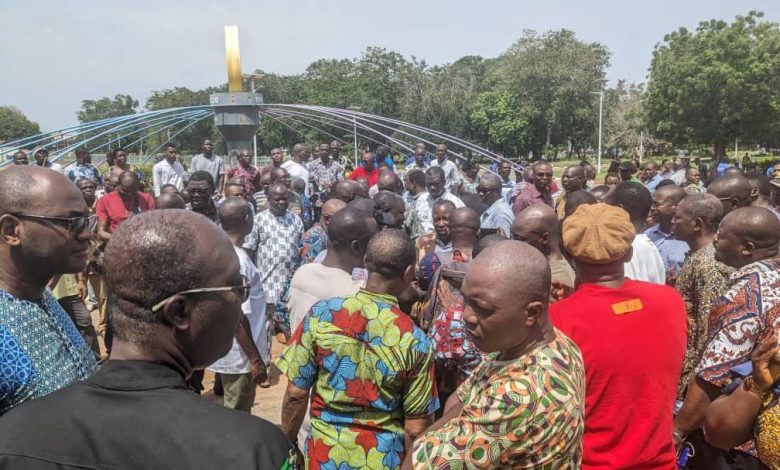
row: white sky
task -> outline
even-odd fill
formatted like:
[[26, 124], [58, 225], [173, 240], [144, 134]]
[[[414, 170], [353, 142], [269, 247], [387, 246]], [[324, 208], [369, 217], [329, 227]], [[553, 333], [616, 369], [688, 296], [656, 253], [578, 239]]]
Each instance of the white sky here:
[[243, 72], [247, 73], [257, 68], [283, 74], [301, 73], [309, 63], [320, 58], [354, 58], [368, 46], [381, 46], [437, 64], [451, 62], [465, 55], [498, 56], [520, 37], [524, 29], [544, 30], [566, 28], [575, 31], [580, 39], [604, 43], [613, 53], [608, 78], [613, 82], [620, 78], [644, 82], [654, 45], [680, 25], [693, 29], [702, 20], [714, 18], [730, 20], [753, 9], [763, 11], [767, 20], [780, 21], [780, 2], [776, 0], [663, 0], [636, 2], [609, 0], [469, 0], [362, 0], [211, 0], [0, 0], [0, 105], [15, 105], [47, 131], [74, 124], [81, 100], [126, 93], [143, 103], [153, 90], [183, 86], [195, 89], [226, 82], [223, 31], [224, 24], [239, 24]]

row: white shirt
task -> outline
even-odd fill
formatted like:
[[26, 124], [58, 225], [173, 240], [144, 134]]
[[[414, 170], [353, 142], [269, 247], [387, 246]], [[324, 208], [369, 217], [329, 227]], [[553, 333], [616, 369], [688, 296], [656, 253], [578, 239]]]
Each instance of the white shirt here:
[[[249, 299], [242, 304], [242, 310], [249, 322], [253, 341], [261, 353], [267, 348], [267, 344], [265, 304], [265, 297], [259, 272], [243, 249], [233, 246], [240, 262], [240, 272], [248, 281], [250, 285]], [[229, 352], [208, 368], [215, 372], [229, 374], [241, 374], [250, 373], [249, 360], [246, 354], [234, 337], [233, 342]]]
[[168, 162], [165, 158], [153, 166], [153, 185], [155, 197], [160, 196], [160, 189], [163, 185], [170, 184], [176, 186], [178, 190], [182, 190], [185, 172], [183, 167], [179, 162], [174, 160], [173, 164], [168, 163]]
[[634, 280], [648, 282], [665, 285], [666, 273], [663, 260], [658, 249], [646, 234], [637, 234], [632, 244], [633, 252], [632, 259], [625, 264], [625, 276]]
[[281, 168], [285, 169], [290, 175], [291, 179], [297, 178], [301, 178], [305, 183], [305, 194], [310, 195], [309, 188], [309, 181], [310, 175], [308, 170], [304, 166], [299, 163], [292, 160], [288, 160], [281, 164]]
[[435, 159], [431, 162], [430, 167], [441, 167], [445, 174], [445, 188], [449, 189], [455, 183], [461, 180], [460, 174], [455, 163], [447, 159], [441, 165], [438, 160], [439, 159]]

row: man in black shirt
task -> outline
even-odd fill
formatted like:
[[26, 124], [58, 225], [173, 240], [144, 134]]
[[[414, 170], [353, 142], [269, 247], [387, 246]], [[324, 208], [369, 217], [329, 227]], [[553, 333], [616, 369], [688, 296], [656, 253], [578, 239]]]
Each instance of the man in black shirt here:
[[239, 262], [228, 237], [208, 219], [188, 210], [151, 211], [128, 219], [114, 232], [105, 252], [105, 274], [116, 301], [113, 321], [114, 341], [110, 358], [94, 376], [11, 410], [0, 421], [0, 469], [138, 469], [142, 468], [179, 469], [291, 469], [291, 445], [278, 428], [266, 421], [205, 400], [188, 390], [184, 380], [194, 371], [206, 367], [229, 351], [249, 286], [239, 273]]

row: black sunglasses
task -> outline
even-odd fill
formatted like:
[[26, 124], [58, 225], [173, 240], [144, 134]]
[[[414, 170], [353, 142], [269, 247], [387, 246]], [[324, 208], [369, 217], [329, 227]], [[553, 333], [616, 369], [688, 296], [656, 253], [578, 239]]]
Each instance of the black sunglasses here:
[[93, 232], [97, 224], [97, 217], [94, 215], [73, 217], [71, 218], [34, 215], [28, 214], [14, 213], [13, 216], [20, 218], [48, 221], [60, 224], [67, 228], [71, 235], [77, 235], [86, 229]]

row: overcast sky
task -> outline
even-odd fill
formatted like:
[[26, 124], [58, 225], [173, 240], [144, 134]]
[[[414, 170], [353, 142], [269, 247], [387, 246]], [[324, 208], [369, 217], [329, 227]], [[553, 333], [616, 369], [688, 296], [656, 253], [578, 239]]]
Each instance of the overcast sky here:
[[654, 45], [680, 26], [694, 28], [700, 20], [716, 18], [729, 20], [752, 9], [763, 11], [770, 21], [780, 21], [780, 0], [661, 0], [638, 2], [619, 0], [437, 0], [244, 0], [125, 0], [0, 0], [0, 104], [18, 107], [47, 131], [77, 123], [75, 115], [82, 100], [129, 93], [143, 104], [151, 91], [179, 86], [195, 89], [226, 82], [223, 25], [236, 23], [240, 28], [242, 68], [245, 73], [257, 68], [283, 74], [298, 74], [317, 58], [354, 58], [368, 46], [381, 46], [437, 64], [449, 63], [464, 55], [498, 56], [520, 37], [524, 29], [544, 30], [566, 28], [575, 31], [580, 39], [604, 43], [612, 53], [608, 77], [612, 83], [620, 78], [644, 82]]

